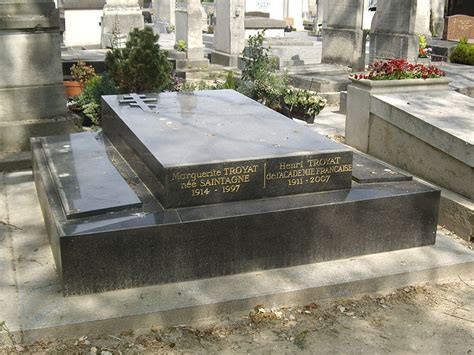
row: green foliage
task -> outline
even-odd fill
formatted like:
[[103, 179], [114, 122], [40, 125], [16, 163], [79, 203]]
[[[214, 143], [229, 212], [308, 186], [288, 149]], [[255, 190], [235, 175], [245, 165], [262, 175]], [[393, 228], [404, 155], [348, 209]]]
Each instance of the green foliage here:
[[237, 88], [237, 86], [234, 74], [232, 71], [228, 71], [226, 75], [226, 77], [225, 81], [222, 86], [222, 89], [231, 89], [236, 90]]
[[70, 70], [73, 81], [77, 81], [83, 84], [85, 83], [89, 80], [96, 76], [95, 70], [92, 66], [88, 65], [84, 62], [84, 61], [80, 60], [79, 61], [71, 66]]
[[469, 44], [466, 38], [462, 38], [454, 49], [450, 57], [451, 62], [456, 63], [470, 65], [474, 65], [474, 44]]
[[185, 52], [187, 48], [187, 45], [185, 41], [181, 39], [180, 41], [179, 39], [175, 46], [175, 49], [179, 52]]
[[91, 120], [94, 125], [101, 125], [101, 95], [113, 95], [117, 93], [117, 91], [113, 82], [108, 75], [101, 76], [97, 76], [87, 82], [82, 93], [77, 100], [78, 105], [82, 108], [84, 114]]
[[147, 92], [159, 92], [169, 87], [171, 79], [171, 67], [167, 59], [165, 52], [161, 51], [158, 42], [159, 36], [154, 34], [150, 26], [142, 30], [134, 29], [130, 34], [124, 49], [114, 49], [110, 52], [108, 52], [105, 61], [107, 70], [121, 93], [127, 93], [134, 92], [138, 93]]
[[244, 67], [242, 70], [242, 80], [249, 81], [260, 79], [265, 73], [274, 73], [277, 69], [274, 61], [271, 60], [269, 54], [269, 48], [264, 47], [263, 44], [265, 37], [265, 29], [255, 35], [248, 38], [248, 44], [243, 53], [243, 59]]
[[166, 31], [167, 33], [171, 33], [175, 32], [175, 28], [176, 29], [174, 25], [171, 24], [166, 27]]
[[208, 25], [207, 33], [210, 34], [214, 34], [214, 26], [212, 25]]
[[269, 55], [269, 49], [263, 46], [263, 42], [265, 38], [265, 31], [257, 33], [255, 36], [250, 36], [248, 40], [248, 45], [243, 54], [244, 67], [242, 70], [242, 81], [238, 91], [251, 98], [262, 103], [267, 106], [274, 109], [279, 109], [280, 103], [280, 98], [283, 94], [288, 82], [287, 75], [280, 75], [276, 72], [277, 68], [275, 61]]
[[327, 101], [315, 92], [296, 88], [292, 87], [288, 87], [285, 91], [283, 98], [284, 103], [289, 107], [289, 111], [291, 112], [295, 110], [301, 111], [310, 116], [318, 115], [322, 109], [327, 105]]

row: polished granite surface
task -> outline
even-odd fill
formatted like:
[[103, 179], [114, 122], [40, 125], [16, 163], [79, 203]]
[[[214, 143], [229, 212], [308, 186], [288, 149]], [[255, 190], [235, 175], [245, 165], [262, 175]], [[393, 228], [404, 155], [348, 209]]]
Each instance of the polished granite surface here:
[[276, 157], [297, 156], [330, 152], [349, 152], [347, 148], [322, 136], [276, 112], [232, 90], [213, 90], [187, 93], [161, 93], [147, 96], [157, 98], [157, 107], [152, 112], [144, 111], [140, 108], [120, 103], [121, 96], [104, 96], [104, 100], [151, 153], [165, 167], [207, 164], [218, 162], [251, 160]]
[[142, 206], [141, 202], [137, 196], [107, 157], [103, 144], [98, 142], [95, 135], [85, 133], [78, 133], [59, 136], [50, 136], [41, 139], [45, 155], [67, 219], [71, 219], [138, 207]]

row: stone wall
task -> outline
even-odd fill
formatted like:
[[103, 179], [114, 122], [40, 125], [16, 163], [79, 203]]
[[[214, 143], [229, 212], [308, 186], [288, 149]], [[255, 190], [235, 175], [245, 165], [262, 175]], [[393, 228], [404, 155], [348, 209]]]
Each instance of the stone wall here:
[[32, 135], [46, 135], [75, 129], [74, 124], [64, 116], [66, 112], [66, 101], [64, 91], [60, 49], [59, 14], [53, 1], [25, 0], [21, 2], [8, 0], [0, 2], [0, 68], [0, 155], [7, 153], [12, 153], [29, 150], [29, 140]]

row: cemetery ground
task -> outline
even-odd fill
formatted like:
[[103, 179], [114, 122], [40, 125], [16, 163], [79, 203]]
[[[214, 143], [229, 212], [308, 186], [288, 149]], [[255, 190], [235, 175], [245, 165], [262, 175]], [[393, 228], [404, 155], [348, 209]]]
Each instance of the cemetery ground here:
[[[446, 283], [417, 285], [402, 288], [390, 293], [362, 295], [358, 297], [272, 309], [259, 304], [246, 315], [231, 315], [220, 318], [213, 323], [192, 327], [188, 326], [162, 327], [155, 326], [145, 329], [130, 329], [117, 334], [89, 334], [73, 339], [43, 339], [31, 344], [13, 344], [0, 346], [0, 353], [31, 352], [46, 352], [108, 354], [153, 352], [157, 353], [322, 353], [418, 353], [441, 354], [471, 354], [474, 349], [473, 315], [474, 311], [474, 281], [458, 278]], [[125, 322], [122, 327], [128, 328]]]

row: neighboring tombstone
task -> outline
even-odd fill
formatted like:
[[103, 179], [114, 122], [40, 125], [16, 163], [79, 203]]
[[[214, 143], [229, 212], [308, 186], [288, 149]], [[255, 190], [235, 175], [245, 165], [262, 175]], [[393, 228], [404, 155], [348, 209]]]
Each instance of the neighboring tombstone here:
[[431, 22], [430, 27], [433, 37], [440, 37], [443, 35], [444, 23], [445, 0], [431, 0]]
[[245, 5], [245, 0], [221, 0], [216, 3], [216, 18], [217, 22], [214, 34], [214, 50], [211, 56], [211, 62], [217, 64], [228, 66], [238, 66], [238, 58], [245, 46], [245, 27], [244, 29], [245, 17], [244, 13]]
[[114, 47], [122, 47], [124, 46], [130, 32], [135, 28], [142, 29], [144, 28], [144, 19], [139, 5], [137, 0], [107, 0], [103, 10], [103, 15], [101, 25], [102, 29], [101, 44], [101, 48]]
[[155, 22], [165, 23], [168, 27], [170, 25], [175, 26], [175, 16], [176, 0], [154, 0], [154, 6], [156, 13], [155, 18]]
[[366, 0], [339, 0], [337, 1], [327, 1], [327, 7], [324, 11], [324, 16], [327, 16], [327, 22], [323, 27], [322, 59], [322, 63], [340, 64], [350, 66], [356, 71], [360, 71], [364, 69], [365, 63], [365, 37], [363, 29], [363, 13], [365, 6]]
[[176, 44], [180, 41], [184, 41], [186, 45], [186, 49], [184, 53], [179, 52], [175, 54], [183, 54], [184, 58], [178, 55], [176, 65], [177, 69], [182, 69], [203, 68], [208, 66], [208, 60], [204, 58], [203, 44], [202, 27], [202, 16], [200, 0], [177, 0], [176, 5]]
[[292, 23], [294, 24], [291, 26], [297, 30], [302, 30], [304, 29], [303, 24], [303, 1], [301, 0], [286, 0], [288, 1], [287, 8], [287, 16], [285, 17], [292, 19]]
[[270, 14], [269, 18], [283, 20], [285, 16], [284, 0], [246, 0], [246, 4], [245, 9], [246, 12], [264, 12]]
[[377, 9], [373, 22], [370, 37], [370, 62], [381, 59], [399, 58], [403, 58], [411, 62], [416, 62], [418, 57], [419, 41], [419, 35], [424, 34], [428, 40], [431, 37], [429, 29], [431, 0], [386, 0], [378, 2]]
[[458, 41], [464, 37], [470, 40], [474, 40], [474, 16], [458, 15], [454, 15], [446, 17], [446, 24], [445, 39], [452, 41]]
[[447, 15], [450, 16], [460, 14], [470, 16], [474, 16], [474, 1], [470, 0], [447, 0], [448, 4], [447, 9]]
[[99, 46], [101, 42], [101, 20], [103, 13], [103, 9], [106, 2], [105, 0], [62, 0], [63, 2], [65, 25], [64, 41], [66, 46]]
[[59, 13], [55, 7], [54, 1], [40, 0], [2, 0], [0, 4], [0, 145], [0, 169], [2, 169], [2, 156], [10, 156], [30, 150], [30, 144], [29, 140], [31, 136], [58, 134], [76, 130], [74, 117], [67, 115], [66, 102], [64, 91], [60, 46]]

